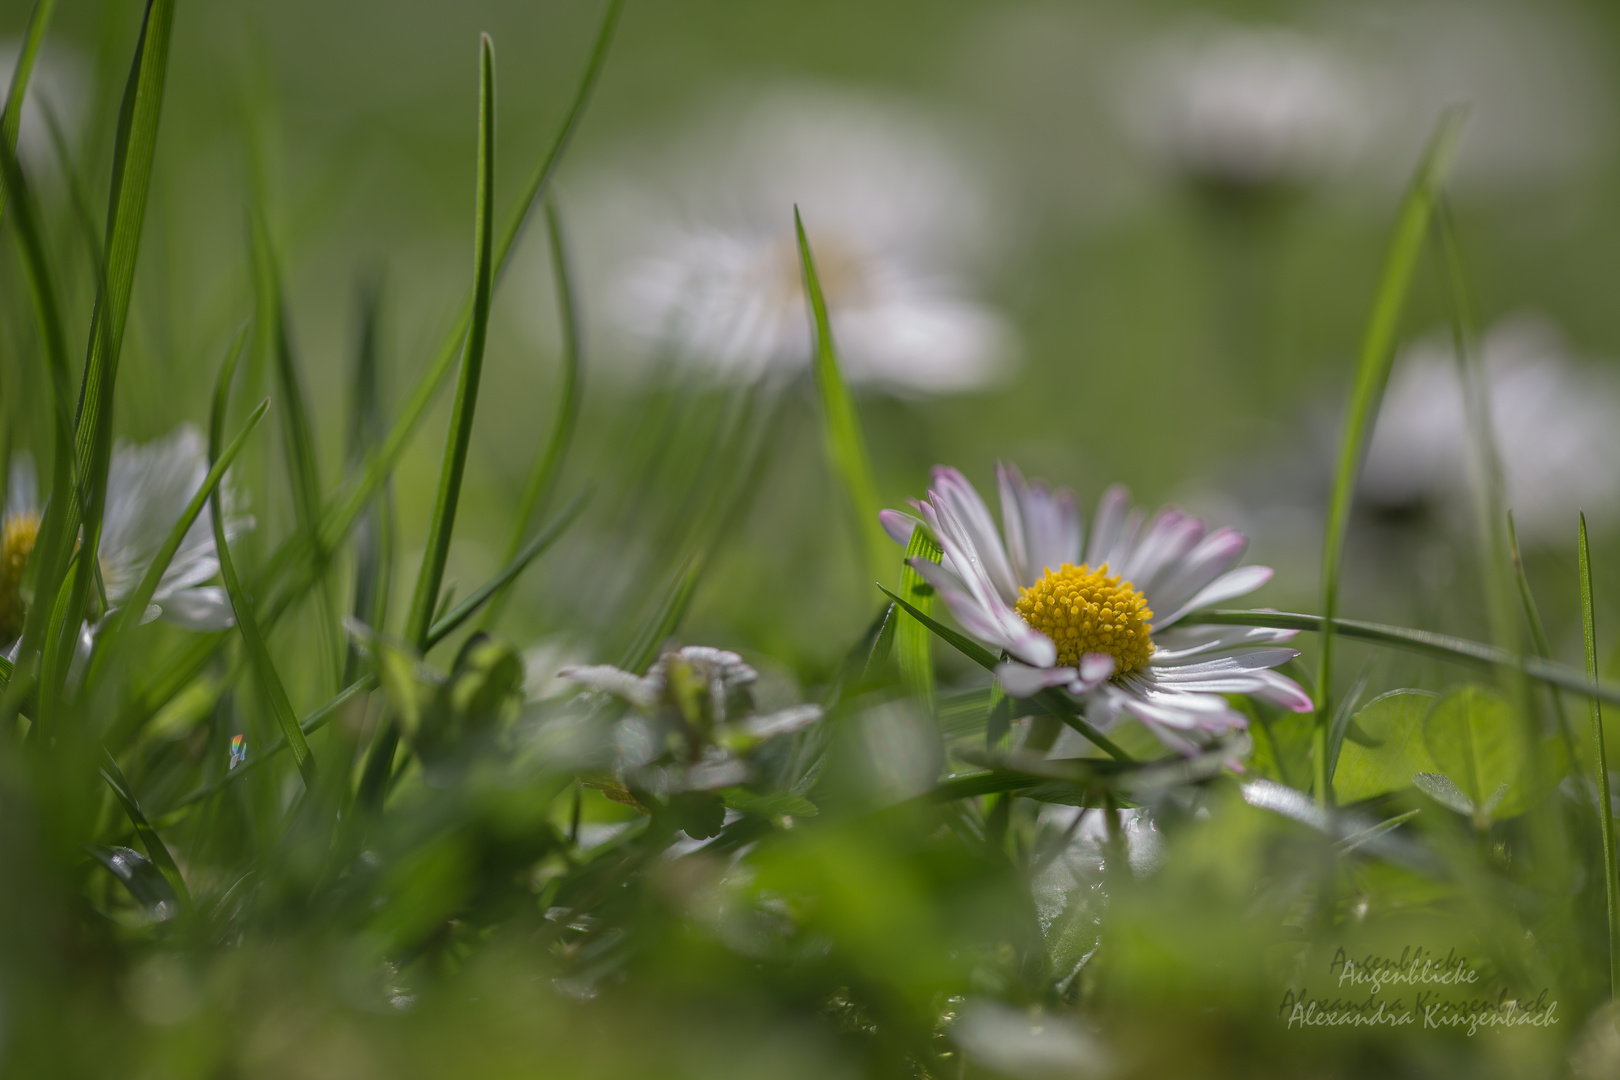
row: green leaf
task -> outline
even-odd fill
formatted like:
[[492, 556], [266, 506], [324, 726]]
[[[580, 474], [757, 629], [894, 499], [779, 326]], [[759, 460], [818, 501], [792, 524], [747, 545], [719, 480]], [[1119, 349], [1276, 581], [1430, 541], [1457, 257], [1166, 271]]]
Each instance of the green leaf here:
[[[929, 716], [935, 713], [935, 675], [932, 654], [932, 635], [927, 626], [914, 618], [901, 618], [895, 632], [896, 653], [902, 680], [909, 694], [921, 704]], [[900, 575], [900, 596], [914, 609], [929, 615], [933, 612], [936, 596], [934, 589], [911, 564], [912, 558], [937, 563], [942, 555], [942, 549], [930, 532], [923, 528], [915, 528], [906, 547]]]
[[1397, 690], [1381, 695], [1355, 714], [1348, 735], [1342, 746], [1333, 782], [1334, 791], [1339, 802], [1357, 802], [1408, 787], [1415, 773], [1437, 771], [1424, 740], [1424, 719], [1435, 699], [1435, 694], [1417, 690]]
[[[316, 763], [269, 653], [249, 599], [236, 572], [226, 535], [222, 502], [217, 486], [210, 499], [211, 517], [220, 569], [243, 642], [279, 727], [292, 752], [306, 789], [314, 788]], [[219, 458], [223, 424], [231, 382], [240, 354], [239, 346], [230, 352], [221, 368], [215, 388], [210, 425], [209, 457], [211, 467]]]
[[[370, 627], [383, 627], [386, 621], [391, 580], [394, 526], [391, 488], [387, 483], [366, 507], [353, 536], [355, 567], [351, 616]], [[363, 279], [359, 291], [360, 331], [354, 369], [354, 389], [349, 431], [348, 457], [352, 467], [361, 467], [367, 449], [381, 436], [384, 422], [380, 398], [378, 328], [382, 285], [374, 278]], [[352, 641], [346, 657], [344, 682], [351, 685], [359, 675], [363, 660], [358, 643]]]
[[[556, 416], [547, 442], [537, 459], [521, 493], [506, 557], [509, 564], [515, 562], [523, 548], [523, 539], [534, 516], [543, 513], [553, 492], [577, 422], [581, 399], [582, 358], [578, 301], [565, 235], [554, 198], [545, 202], [552, 261], [563, 340], [561, 383], [558, 391]], [[507, 595], [504, 583], [491, 606], [484, 625], [491, 626], [497, 621]]]
[[1438, 770], [1450, 776], [1476, 809], [1481, 826], [1490, 821], [1485, 809], [1500, 785], [1508, 785], [1509, 795], [1496, 806], [1496, 817], [1505, 818], [1524, 812], [1527, 805], [1527, 778], [1522, 775], [1516, 716], [1511, 703], [1496, 690], [1479, 684], [1465, 684], [1450, 691], [1433, 704], [1424, 723], [1424, 742]]
[[1401, 315], [1433, 211], [1460, 134], [1462, 114], [1454, 109], [1443, 116], [1401, 206], [1362, 342], [1352, 394], [1343, 428], [1324, 534], [1322, 581], [1322, 613], [1326, 621], [1321, 639], [1317, 685], [1316, 794], [1320, 804], [1330, 797], [1327, 744], [1331, 709], [1334, 618], [1337, 612], [1340, 571], [1352, 500], [1366, 442], [1379, 407], [1394, 356]]
[[830, 465], [844, 487], [856, 519], [856, 525], [869, 566], [879, 577], [887, 573], [889, 564], [887, 553], [891, 544], [878, 519], [880, 508], [868, 452], [855, 406], [841, 375], [825, 299], [802, 218], [795, 206], [795, 224], [804, 283], [813, 318], [815, 341], [814, 377], [822, 407], [825, 446]]
[[493, 252], [493, 210], [495, 154], [495, 93], [493, 43], [487, 34], [480, 37], [480, 50], [477, 177], [476, 189], [473, 306], [433, 512], [430, 520], [427, 543], [406, 627], [405, 638], [417, 648], [425, 649], [449, 551], [475, 414], [487, 336], [494, 273]]
[[769, 817], [788, 815], [795, 817], [805, 817], [816, 816], [819, 812], [815, 804], [803, 796], [790, 791], [758, 793], [742, 787], [726, 788], [720, 792], [725, 805], [743, 812]]

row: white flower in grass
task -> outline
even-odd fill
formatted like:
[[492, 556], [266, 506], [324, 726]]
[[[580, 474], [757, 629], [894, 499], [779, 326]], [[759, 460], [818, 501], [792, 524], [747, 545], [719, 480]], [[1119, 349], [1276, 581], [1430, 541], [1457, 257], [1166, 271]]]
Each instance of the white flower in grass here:
[[1133, 136], [1173, 168], [1196, 180], [1237, 188], [1310, 182], [1349, 162], [1369, 136], [1374, 117], [1366, 78], [1336, 48], [1303, 33], [1279, 27], [1243, 27], [1209, 23], [1185, 27], [1161, 39], [1140, 58], [1128, 81], [1124, 104], [1125, 120]]
[[[165, 439], [137, 446], [119, 443], [110, 466], [99, 558], [102, 577], [110, 607], [116, 608], [134, 591], [168, 534], [206, 478], [208, 467], [203, 439], [196, 429], [187, 424]], [[223, 588], [203, 584], [217, 576], [219, 566], [209, 514], [205, 511], [188, 531], [161, 579], [151, 603], [166, 620], [197, 630], [221, 630], [233, 625], [232, 607]], [[17, 455], [10, 470], [0, 551], [0, 640], [13, 641], [21, 632], [25, 609], [20, 593], [21, 576], [37, 539], [43, 515], [33, 463], [26, 455]], [[252, 528], [252, 518], [228, 513], [225, 525], [229, 537]]]
[[[1612, 369], [1573, 361], [1555, 327], [1540, 318], [1521, 316], [1498, 323], [1483, 339], [1480, 357], [1492, 426], [1502, 465], [1505, 495], [1522, 541], [1566, 545], [1573, 536], [1577, 511], [1583, 508], [1595, 523], [1610, 523], [1620, 511], [1620, 494], [1613, 481], [1620, 468], [1620, 377]], [[1472, 444], [1457, 363], [1448, 337], [1438, 336], [1408, 349], [1398, 361], [1379, 414], [1363, 472], [1361, 494], [1370, 504], [1392, 511], [1428, 507], [1465, 520], [1474, 488]]]
[[988, 194], [960, 148], [925, 117], [882, 101], [825, 91], [769, 92], [687, 133], [671, 160], [641, 163], [635, 170], [660, 182], [604, 183], [594, 209], [585, 208], [585, 231], [604, 234], [601, 247], [620, 249], [604, 288], [609, 320], [644, 356], [669, 357], [722, 378], [742, 380], [800, 371], [809, 364], [812, 346], [792, 210], [800, 207], [829, 307], [846, 379], [904, 394], [941, 394], [977, 390], [1006, 375], [1014, 338], [1004, 319], [976, 298], [972, 272], [990, 236]]
[[[1247, 724], [1223, 695], [1249, 694], [1293, 711], [1310, 711], [1312, 701], [1294, 681], [1272, 670], [1298, 654], [1280, 645], [1296, 636], [1294, 631], [1225, 626], [1176, 626], [1190, 612], [1250, 593], [1272, 577], [1267, 566], [1237, 566], [1247, 539], [1231, 528], [1209, 530], [1204, 522], [1167, 507], [1149, 520], [1121, 485], [1110, 488], [1100, 501], [1088, 539], [1072, 494], [1025, 481], [1014, 467], [997, 466], [1003, 524], [999, 534], [986, 503], [957, 470], [937, 467], [927, 499], [915, 506], [944, 549], [941, 564], [915, 558], [911, 564], [935, 587], [965, 630], [1006, 654], [996, 673], [1010, 696], [1027, 698], [1047, 688], [1061, 688], [1082, 698], [1089, 720], [1104, 729], [1122, 715], [1134, 716], [1171, 748], [1191, 753], [1204, 735], [1220, 734]], [[897, 541], [906, 542], [919, 521], [906, 513], [883, 511], [884, 526]]]

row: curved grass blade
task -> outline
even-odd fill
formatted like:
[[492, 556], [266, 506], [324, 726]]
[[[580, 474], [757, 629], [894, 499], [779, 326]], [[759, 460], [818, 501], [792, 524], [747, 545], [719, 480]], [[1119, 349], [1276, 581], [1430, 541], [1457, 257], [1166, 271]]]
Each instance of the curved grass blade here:
[[1322, 610], [1327, 621], [1321, 638], [1316, 701], [1315, 793], [1319, 806], [1331, 804], [1327, 746], [1332, 707], [1333, 639], [1341, 566], [1355, 484], [1371, 425], [1377, 413], [1392, 364], [1401, 313], [1429, 225], [1431, 215], [1460, 133], [1462, 114], [1454, 109], [1443, 116], [1402, 204], [1361, 347], [1355, 383], [1342, 434], [1325, 530], [1322, 571]]
[[[30, 80], [45, 33], [54, 10], [56, 0], [36, 0], [23, 36], [21, 46], [13, 69], [3, 113], [0, 117], [0, 138], [10, 152], [15, 153], [20, 129], [21, 114]], [[3, 215], [9, 189], [9, 185], [0, 189], [0, 215]]]
[[[895, 644], [901, 679], [908, 693], [922, 704], [928, 716], [934, 715], [936, 682], [932, 656], [932, 637], [927, 626], [912, 617], [900, 620], [895, 629]], [[900, 593], [909, 607], [932, 616], [936, 592], [912, 565], [911, 559], [923, 559], [936, 564], [942, 556], [942, 549], [929, 530], [920, 527], [913, 530], [906, 549], [900, 576]]]
[[[581, 396], [582, 348], [578, 300], [565, 236], [555, 200], [549, 197], [545, 204], [553, 272], [557, 285], [557, 297], [562, 329], [562, 379], [558, 394], [557, 413], [549, 439], [530, 474], [521, 493], [513, 533], [507, 552], [508, 563], [517, 559], [530, 523], [537, 514], [542, 514], [552, 494], [578, 418]], [[508, 594], [503, 588], [490, 605], [485, 626], [492, 626], [499, 618]]]
[[[56, 540], [58, 545], [77, 546], [77, 563], [84, 570], [73, 577], [67, 611], [82, 612], [91, 582], [100, 586], [98, 554], [111, 453], [114, 390], [146, 208], [165, 84], [175, 0], [149, 0], [120, 112], [112, 175], [104, 253], [75, 422], [74, 459], [79, 491], [78, 503], [63, 505], [76, 514]], [[42, 666], [45, 697], [41, 712], [47, 712], [68, 666], [60, 660], [63, 648], [72, 649], [77, 633], [48, 636]]]
[[488, 35], [480, 35], [480, 84], [475, 231], [475, 278], [472, 313], [433, 512], [430, 520], [427, 544], [406, 626], [405, 637], [415, 648], [425, 650], [447, 560], [473, 426], [485, 350], [493, 282], [493, 201], [495, 154], [494, 46]]
[[[245, 446], [248, 439], [269, 407], [269, 400], [265, 399], [250, 413], [241, 430], [213, 463], [203, 482], [157, 551], [140, 583], [117, 614], [107, 641], [122, 642], [127, 631], [141, 622], [163, 576], [184, 538], [223, 479], [229, 467]], [[105, 668], [106, 647], [95, 652], [87, 682], [87, 686], [95, 686], [98, 674]], [[234, 349], [240, 350], [242, 340], [239, 336]]]
[[[368, 457], [354, 480], [328, 500], [320, 535], [327, 550], [337, 549], [388, 479], [457, 357], [471, 317], [472, 300], [469, 295], [455, 324], [413, 389], [380, 447]], [[563, 123], [504, 227], [497, 252], [497, 282], [533, 206], [547, 188], [603, 70], [624, 0], [610, 0], [588, 62]], [[122, 711], [116, 728], [127, 737], [199, 674], [228, 635], [200, 636], [164, 665]], [[284, 540], [270, 556], [255, 586], [261, 594], [280, 584], [282, 596], [291, 598], [309, 586], [300, 576], [309, 552], [307, 539], [296, 534]], [[279, 596], [270, 606], [267, 622], [273, 621], [289, 604]]]
[[1585, 517], [1583, 511], [1579, 517], [1578, 545], [1583, 633], [1586, 674], [1594, 693], [1588, 697], [1595, 762], [1597, 805], [1602, 840], [1611, 983], [1611, 997], [1620, 992], [1620, 880], [1617, 876], [1617, 857], [1602, 718], [1601, 703], [1595, 693], [1599, 684], [1590, 555]]
[[618, 665], [622, 669], [642, 675], [658, 656], [658, 651], [664, 642], [676, 633], [683, 621], [704, 565], [704, 559], [700, 553], [689, 556], [682, 564], [653, 617], [643, 628]]
[[[388, 483], [367, 506], [356, 528], [353, 540], [355, 555], [355, 577], [351, 616], [371, 627], [385, 626], [388, 595], [391, 577], [393, 520], [391, 487]], [[380, 281], [366, 278], [359, 291], [360, 331], [354, 373], [354, 394], [349, 436], [349, 460], [354, 467], [363, 463], [365, 452], [381, 435], [384, 424], [380, 401], [378, 328], [381, 297]], [[347, 652], [343, 682], [351, 685], [357, 678], [364, 660], [358, 643], [350, 642]]]
[[[438, 388], [449, 371], [471, 323], [476, 303], [476, 289], [466, 300], [453, 328], [410, 396], [380, 449], [368, 462], [357, 481], [332, 503], [323, 522], [322, 536], [330, 549], [340, 542], [371, 497], [397, 463], [415, 429], [436, 396]], [[524, 191], [503, 227], [495, 254], [495, 277], [498, 281], [534, 207], [548, 189], [552, 177], [581, 120], [604, 67], [624, 0], [610, 0], [580, 83], [563, 122], [550, 147], [530, 177]], [[297, 557], [289, 552], [288, 562]]]
[[492, 597], [501, 592], [536, 558], [554, 543], [577, 517], [588, 500], [588, 493], [583, 493], [574, 499], [558, 518], [534, 538], [496, 575], [472, 593], [455, 608], [439, 617], [430, 628], [426, 639], [425, 648], [431, 648], [466, 622]]
[[888, 551], [890, 543], [879, 522], [880, 507], [870, 461], [858, 415], [840, 371], [828, 311], [802, 218], [795, 206], [795, 226], [804, 283], [811, 313], [815, 346], [814, 375], [823, 408], [824, 440], [829, 462], [849, 497], [862, 547], [869, 566], [881, 577], [889, 571]]
[[[1438, 633], [1357, 620], [1339, 618], [1331, 621], [1334, 635], [1372, 642], [1452, 662], [1489, 670], [1506, 667], [1519, 669], [1534, 680], [1607, 702], [1620, 703], [1620, 685], [1587, 679], [1579, 670], [1553, 661], [1511, 653], [1492, 645]], [[1316, 615], [1271, 611], [1214, 610], [1191, 613], [1181, 620], [1188, 625], [1237, 625], [1321, 632], [1324, 620]]]
[[[1076, 713], [1075, 709], [1059, 691], [1048, 688], [1031, 699], [1048, 713], [1074, 729], [1118, 761], [1133, 761], [1129, 755]], [[993, 672], [1001, 660], [975, 642], [941, 624], [880, 584], [879, 588], [899, 607], [928, 629], [984, 668]]]
[[[225, 529], [222, 502], [216, 485], [209, 501], [217, 554], [221, 573], [235, 616], [236, 624], [272, 711], [292, 751], [306, 790], [315, 788], [316, 762], [303, 734], [265, 643], [251, 604], [242, 586], [231, 557]], [[240, 348], [229, 354], [219, 373], [215, 390], [210, 425], [209, 454], [211, 468], [219, 457], [223, 423], [231, 381], [240, 353]]]
[[109, 786], [139, 835], [150, 859], [173, 890], [183, 910], [190, 910], [191, 898], [186, 884], [172, 855], [143, 812], [131, 788], [114, 758], [104, 751], [104, 764], [99, 772]]
[[[1506, 514], [1507, 535], [1517, 588], [1531, 634], [1531, 641], [1539, 658], [1551, 661], [1552, 651], [1540, 613], [1526, 575], [1516, 535], [1513, 513], [1509, 510]], [[1578, 761], [1570, 723], [1561, 694], [1555, 689], [1550, 692], [1553, 711], [1567, 760], [1572, 769]]]

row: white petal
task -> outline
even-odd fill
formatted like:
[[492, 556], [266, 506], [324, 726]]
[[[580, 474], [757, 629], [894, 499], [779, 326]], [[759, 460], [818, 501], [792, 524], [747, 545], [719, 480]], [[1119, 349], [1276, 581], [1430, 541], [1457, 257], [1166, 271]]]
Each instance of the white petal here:
[[997, 470], [1008, 555], [1016, 580], [1023, 586], [1032, 585], [1046, 570], [1081, 561], [1081, 529], [1078, 510], [1072, 493], [1061, 490], [1054, 492], [1041, 482], [1027, 483], [1015, 467], [998, 463]]
[[1204, 523], [1198, 519], [1188, 517], [1174, 508], [1166, 508], [1159, 513], [1127, 562], [1122, 566], [1113, 568], [1143, 592], [1151, 592], [1158, 581], [1195, 547], [1204, 534]]
[[981, 589], [976, 596], [949, 569], [922, 559], [913, 559], [909, 562], [942, 596], [955, 617], [970, 634], [1036, 666], [1048, 667], [1056, 660], [1056, 647], [1050, 638], [1031, 627], [987, 589]]
[[900, 511], [885, 509], [879, 512], [880, 523], [889, 537], [903, 546], [908, 545], [913, 531], [921, 522], [918, 518]]
[[1222, 573], [1226, 572], [1241, 556], [1248, 543], [1243, 534], [1229, 528], [1220, 528], [1204, 537], [1192, 551], [1186, 554], [1177, 567], [1169, 571], [1150, 587], [1141, 586], [1152, 610], [1168, 612], [1179, 610], [1188, 600]]
[[217, 587], [200, 587], [172, 591], [161, 599], [162, 618], [166, 621], [198, 631], [214, 631], [227, 629], [234, 625], [234, 611], [225, 590]]
[[1243, 627], [1219, 625], [1188, 626], [1179, 624], [1154, 634], [1155, 648], [1150, 662], [1156, 666], [1170, 666], [1191, 662], [1243, 648], [1286, 643], [1296, 638], [1300, 631], [1260, 627]]
[[1045, 689], [1067, 685], [1078, 679], [1080, 674], [1076, 668], [1034, 667], [1015, 662], [1003, 662], [996, 667], [995, 673], [1009, 696], [1015, 698], [1027, 698], [1035, 696]]
[[1264, 689], [1255, 692], [1255, 696], [1280, 707], [1301, 713], [1314, 711], [1314, 703], [1301, 686], [1294, 680], [1274, 671], [1255, 673], [1268, 684]]
[[1248, 565], [1225, 573], [1203, 589], [1184, 605], [1167, 618], [1154, 620], [1154, 626], [1166, 626], [1181, 618], [1189, 612], [1241, 596], [1253, 591], [1269, 581], [1273, 574], [1272, 568], [1256, 565]]
[[1121, 524], [1124, 520], [1130, 504], [1129, 490], [1122, 485], [1116, 484], [1107, 489], [1099, 501], [1084, 561], [1094, 569], [1106, 560], [1118, 537]]
[[930, 500], [943, 516], [953, 517], [960, 531], [962, 545], [975, 553], [988, 579], [1004, 602], [1010, 605], [1018, 599], [1019, 589], [1013, 575], [1001, 537], [985, 503], [971, 483], [958, 470], [938, 466], [934, 471]]

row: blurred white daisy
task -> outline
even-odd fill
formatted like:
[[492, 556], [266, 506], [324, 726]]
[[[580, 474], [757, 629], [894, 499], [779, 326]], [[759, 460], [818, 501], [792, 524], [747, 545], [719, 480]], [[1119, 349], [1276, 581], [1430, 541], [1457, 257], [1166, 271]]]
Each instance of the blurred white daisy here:
[[[1167, 507], [1149, 521], [1141, 508], [1132, 508], [1128, 491], [1118, 484], [1103, 494], [1087, 539], [1073, 494], [1025, 482], [1015, 468], [997, 467], [1003, 524], [999, 535], [984, 500], [957, 470], [937, 467], [926, 501], [914, 504], [943, 547], [942, 563], [912, 560], [968, 632], [1006, 654], [996, 673], [1010, 696], [1027, 697], [1056, 686], [1082, 698], [1090, 721], [1104, 729], [1123, 714], [1137, 718], [1167, 745], [1184, 753], [1197, 749], [1200, 734], [1217, 735], [1246, 725], [1246, 718], [1222, 695], [1247, 693], [1293, 711], [1310, 711], [1312, 701], [1294, 681], [1272, 670], [1299, 654], [1280, 645], [1295, 636], [1292, 631], [1227, 626], [1176, 627], [1189, 612], [1248, 594], [1272, 577], [1267, 566], [1235, 566], [1247, 545], [1245, 537], [1228, 527], [1209, 531], [1204, 522]], [[908, 514], [883, 511], [884, 526], [897, 541], [905, 542], [919, 522]]]
[[[1490, 404], [1489, 411], [1502, 465], [1506, 498], [1522, 541], [1565, 545], [1572, 539], [1577, 510], [1584, 509], [1595, 524], [1612, 522], [1620, 509], [1620, 494], [1614, 479], [1620, 472], [1620, 372], [1572, 360], [1557, 330], [1543, 319], [1521, 316], [1500, 322], [1484, 337], [1480, 357]], [[1448, 515], [1466, 516], [1474, 488], [1471, 443], [1457, 363], [1449, 338], [1436, 337], [1409, 347], [1399, 359], [1384, 398], [1363, 470], [1361, 494], [1370, 505], [1388, 510], [1430, 507]]]
[[633, 354], [674, 359], [726, 379], [748, 380], [772, 373], [788, 375], [808, 365], [812, 350], [792, 211], [799, 206], [814, 251], [847, 379], [904, 394], [943, 394], [979, 389], [1005, 376], [1014, 353], [1013, 334], [1004, 319], [976, 297], [975, 272], [995, 235], [989, 191], [958, 145], [924, 115], [881, 101], [829, 91], [778, 91], [735, 104], [674, 140], [675, 153], [626, 167], [639, 175], [635, 182], [601, 180], [580, 216], [590, 247], [615, 252], [603, 269], [606, 320]]
[[[209, 472], [203, 440], [197, 430], [187, 424], [165, 439], [137, 446], [120, 443], [115, 450], [110, 468], [99, 560], [108, 601], [114, 609], [136, 589], [156, 553]], [[157, 587], [148, 613], [196, 630], [221, 630], [233, 625], [232, 609], [224, 589], [205, 585], [220, 570], [211, 526], [206, 513], [190, 528]], [[43, 514], [32, 459], [23, 453], [13, 458], [9, 476], [0, 549], [0, 640], [11, 642], [20, 634], [26, 612], [20, 589], [22, 574], [38, 536]], [[228, 537], [252, 528], [252, 518], [229, 513], [225, 522]]]
[[1178, 28], [1145, 49], [1125, 79], [1122, 104], [1126, 126], [1142, 145], [1171, 168], [1196, 181], [1240, 189], [1311, 182], [1349, 163], [1370, 133], [1374, 112], [1371, 92], [1360, 68], [1326, 41], [1285, 27], [1250, 27], [1203, 21]]

